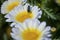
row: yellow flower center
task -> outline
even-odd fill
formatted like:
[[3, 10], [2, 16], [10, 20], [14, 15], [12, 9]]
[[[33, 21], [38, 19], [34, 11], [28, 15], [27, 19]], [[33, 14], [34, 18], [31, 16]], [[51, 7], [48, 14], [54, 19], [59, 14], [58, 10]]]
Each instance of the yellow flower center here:
[[28, 29], [22, 32], [22, 39], [25, 40], [39, 40], [41, 37], [41, 32], [38, 30], [34, 29], [30, 30], [32, 29]]
[[22, 22], [29, 18], [32, 18], [33, 16], [33, 14], [31, 12], [23, 11], [19, 13], [18, 13], [15, 18], [18, 22]]
[[7, 7], [7, 11], [10, 12], [14, 7], [18, 6], [19, 2], [17, 0], [16, 2], [10, 3]]

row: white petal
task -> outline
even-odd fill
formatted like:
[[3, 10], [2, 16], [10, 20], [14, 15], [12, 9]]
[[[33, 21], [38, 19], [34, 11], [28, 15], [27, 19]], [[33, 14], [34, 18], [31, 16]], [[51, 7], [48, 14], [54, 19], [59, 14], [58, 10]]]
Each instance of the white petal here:
[[23, 26], [24, 29], [27, 29], [28, 27], [28, 25], [26, 21], [24, 21]]
[[10, 33], [13, 39], [14, 37], [14, 40], [17, 40], [22, 39], [15, 34], [14, 33]]
[[34, 28], [34, 29], [38, 28], [39, 24], [40, 26], [40, 21], [38, 19], [30, 20], [32, 19], [29, 19], [25, 20], [26, 25], [25, 23], [25, 26], [28, 28]]
[[28, 11], [27, 10], [27, 7], [31, 5], [27, 3], [24, 5], [24, 10]]
[[20, 31], [21, 31], [25, 30], [23, 29], [23, 25], [21, 24], [17, 24], [14, 26], [20, 29]]
[[46, 27], [42, 32], [44, 37], [50, 37], [51, 36], [50, 31], [50, 26]]
[[8, 12], [6, 12], [7, 10], [6, 9], [7, 5], [7, 1], [5, 1], [1, 6], [1, 13], [4, 14]]
[[3, 17], [7, 18], [9, 18], [13, 17], [9, 14], [8, 14]]
[[15, 28], [17, 27], [13, 28], [12, 27], [12, 32], [15, 34], [19, 34], [20, 32], [19, 28]]
[[39, 26], [38, 28], [41, 32], [42, 31], [44, 30], [46, 26], [46, 22], [42, 22]]
[[38, 18], [41, 18], [42, 13], [41, 9], [38, 13], [39, 13]]
[[49, 34], [48, 33], [47, 37], [51, 37], [53, 35]]
[[29, 28], [32, 28], [32, 24], [33, 26], [32, 21], [31, 19], [26, 19], [28, 20], [25, 20], [27, 24], [28, 29]]
[[33, 9], [31, 10], [34, 15], [34, 18], [41, 18], [42, 12], [39, 7], [38, 9], [38, 7], [39, 6], [35, 6], [31, 8]]
[[7, 19], [6, 22], [12, 22], [12, 20], [11, 19]]
[[45, 38], [42, 40], [51, 40], [51, 38]]
[[15, 40], [16, 36], [14, 33], [13, 33], [10, 33], [12, 38], [14, 38]]
[[47, 32], [51, 30], [51, 27], [49, 26], [47, 26], [44, 30], [43, 32]]
[[38, 6], [34, 6], [32, 9], [32, 11], [34, 11], [38, 10]]
[[26, 3], [28, 1], [26, 0], [22, 0], [23, 3]]
[[10, 27], [11, 26], [12, 27], [16, 25], [16, 23], [11, 23]]
[[34, 29], [38, 28], [39, 24], [40, 26], [40, 21], [38, 19], [34, 19], [32, 25], [33, 23], [32, 27], [33, 25], [33, 28], [36, 28]]

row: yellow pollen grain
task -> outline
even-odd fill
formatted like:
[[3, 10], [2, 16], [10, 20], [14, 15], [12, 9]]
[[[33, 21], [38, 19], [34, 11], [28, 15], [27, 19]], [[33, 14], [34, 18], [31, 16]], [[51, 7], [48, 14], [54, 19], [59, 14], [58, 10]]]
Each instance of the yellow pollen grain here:
[[26, 30], [22, 32], [22, 36], [23, 40], [39, 40], [39, 39], [41, 36], [41, 32], [39, 30], [33, 29], [31, 30]]
[[24, 22], [26, 19], [34, 17], [33, 16], [33, 14], [29, 12], [25, 11], [21, 11], [23, 12], [18, 13], [15, 18], [16, 21], [20, 22]]
[[52, 32], [55, 32], [56, 30], [55, 26], [54, 28], [53, 26], [51, 29]]
[[14, 8], [17, 6], [18, 6], [19, 2], [17, 0], [16, 2], [10, 3], [7, 7], [7, 11], [9, 12]]

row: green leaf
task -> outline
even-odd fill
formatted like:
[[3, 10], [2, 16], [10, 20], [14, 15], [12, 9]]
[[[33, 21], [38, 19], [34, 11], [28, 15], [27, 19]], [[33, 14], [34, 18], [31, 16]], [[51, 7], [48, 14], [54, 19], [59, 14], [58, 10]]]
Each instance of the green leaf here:
[[49, 9], [50, 11], [47, 11], [47, 9], [43, 8], [41, 9], [51, 18], [55, 20], [56, 20], [56, 18], [52, 13], [54, 12], [50, 12], [51, 10]]
[[4, 33], [4, 40], [8, 40], [7, 37], [6, 33], [5, 35]]

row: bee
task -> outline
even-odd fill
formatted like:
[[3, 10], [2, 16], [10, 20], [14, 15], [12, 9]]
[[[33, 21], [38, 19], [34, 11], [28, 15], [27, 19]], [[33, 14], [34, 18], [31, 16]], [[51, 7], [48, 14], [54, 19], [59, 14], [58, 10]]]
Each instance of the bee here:
[[31, 9], [30, 6], [28, 6], [27, 11], [30, 12], [32, 11], [29, 9]]

